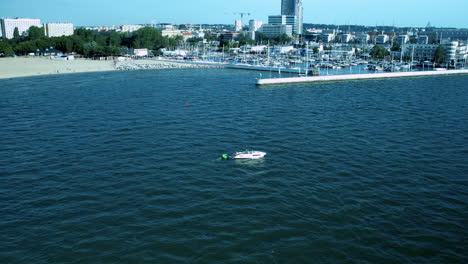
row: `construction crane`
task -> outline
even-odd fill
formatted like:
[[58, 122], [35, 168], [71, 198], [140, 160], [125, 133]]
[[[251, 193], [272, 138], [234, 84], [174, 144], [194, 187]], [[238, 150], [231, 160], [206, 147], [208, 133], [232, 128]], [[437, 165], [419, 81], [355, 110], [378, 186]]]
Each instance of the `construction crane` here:
[[243, 20], [243, 17], [246, 16], [250, 16], [251, 14], [252, 13], [241, 12], [237, 12], [239, 13], [234, 13], [232, 14], [239, 15], [241, 16], [241, 20]]

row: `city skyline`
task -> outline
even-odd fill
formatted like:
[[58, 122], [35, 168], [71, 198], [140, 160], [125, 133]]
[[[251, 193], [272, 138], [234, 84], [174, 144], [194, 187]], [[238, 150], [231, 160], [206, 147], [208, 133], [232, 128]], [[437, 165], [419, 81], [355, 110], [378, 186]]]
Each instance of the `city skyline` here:
[[[130, 24], [168, 23], [183, 24], [233, 24], [235, 19], [240, 19], [240, 13], [251, 13], [242, 19], [245, 24], [251, 19], [267, 21], [269, 15], [279, 15], [281, 11], [281, 0], [240, 0], [221, 4], [214, 0], [202, 0], [195, 2], [184, 0], [172, 0], [170, 6], [163, 1], [135, 0], [129, 5], [127, 1], [117, 0], [104, 0], [100, 1], [82, 0], [42, 0], [38, 6], [36, 1], [28, 0], [17, 0], [4, 3], [0, 12], [0, 17], [8, 17], [37, 18], [44, 22], [70, 22], [78, 26], [106, 26]], [[321, 24], [380, 26], [414, 27], [424, 27], [428, 22], [437, 27], [447, 27], [468, 28], [468, 20], [464, 18], [468, 9], [468, 1], [462, 0], [448, 0], [442, 3], [435, 0], [415, 0], [411, 1], [395, 0], [390, 4], [385, 5], [369, 0], [363, 0], [354, 2], [342, 0], [333, 1], [333, 7], [321, 1], [313, 0], [303, 0], [304, 12], [304, 23]]]

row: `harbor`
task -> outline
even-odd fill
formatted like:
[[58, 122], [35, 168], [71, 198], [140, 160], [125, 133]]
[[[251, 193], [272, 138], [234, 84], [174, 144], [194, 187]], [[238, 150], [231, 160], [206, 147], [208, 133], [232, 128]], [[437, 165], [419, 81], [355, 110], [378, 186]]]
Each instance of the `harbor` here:
[[468, 74], [468, 69], [464, 69], [460, 70], [440, 70], [428, 71], [406, 72], [393, 72], [385, 73], [363, 74], [336, 75], [324, 76], [302, 77], [275, 78], [269, 79], [257, 79], [257, 85], [261, 86], [264, 85], [293, 84], [302, 83], [327, 82], [334, 81], [360, 80], [373, 79], [382, 79], [393, 78], [414, 77], [431, 76], [444, 75]]

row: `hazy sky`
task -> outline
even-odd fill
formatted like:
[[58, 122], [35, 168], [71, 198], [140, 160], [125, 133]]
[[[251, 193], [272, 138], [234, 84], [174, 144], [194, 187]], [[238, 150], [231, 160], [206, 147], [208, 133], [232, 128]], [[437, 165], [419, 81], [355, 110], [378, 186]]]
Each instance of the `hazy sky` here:
[[[241, 16], [234, 14], [242, 12], [252, 14], [243, 18], [246, 23], [250, 18], [267, 22], [268, 15], [275, 15], [280, 13], [281, 0], [117, 0], [10, 0], [2, 2], [0, 10], [0, 17], [12, 17], [39, 18], [43, 22], [71, 22], [78, 26], [93, 25], [107, 25], [138, 24], [157, 22], [198, 24], [202, 23], [213, 24], [231, 24]], [[353, 24], [375, 26], [387, 25], [423, 27], [430, 21], [433, 26], [442, 27], [459, 27], [468, 28], [468, 0], [393, 0], [389, 1], [369, 0], [338, 0], [332, 1], [320, 0], [304, 0], [304, 23], [333, 24]]]

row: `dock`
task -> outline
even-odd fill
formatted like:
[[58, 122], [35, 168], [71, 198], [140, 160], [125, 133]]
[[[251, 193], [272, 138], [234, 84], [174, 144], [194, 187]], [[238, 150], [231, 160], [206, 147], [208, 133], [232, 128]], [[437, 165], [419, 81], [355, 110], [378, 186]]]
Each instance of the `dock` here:
[[309, 83], [335, 81], [359, 80], [374, 79], [396, 78], [411, 77], [432, 76], [447, 75], [464, 74], [468, 74], [468, 69], [464, 69], [460, 70], [439, 70], [429, 71], [407, 72], [378, 73], [362, 74], [338, 75], [323, 76], [305, 77], [274, 78], [274, 79], [257, 79], [257, 85], [273, 85], [286, 84]]

